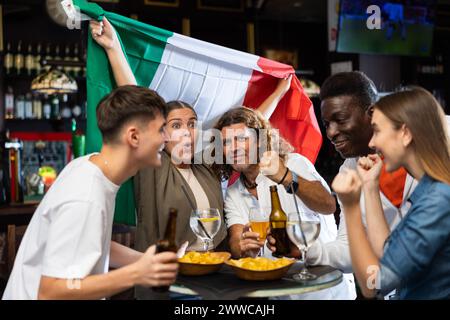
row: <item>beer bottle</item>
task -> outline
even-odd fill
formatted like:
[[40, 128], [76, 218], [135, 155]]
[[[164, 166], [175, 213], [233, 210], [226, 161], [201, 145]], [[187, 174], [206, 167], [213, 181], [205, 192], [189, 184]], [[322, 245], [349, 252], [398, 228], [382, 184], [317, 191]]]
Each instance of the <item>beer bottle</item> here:
[[[175, 238], [176, 236], [176, 229], [177, 209], [171, 208], [169, 210], [169, 217], [167, 225], [165, 231], [163, 239], [159, 240], [156, 245], [156, 251], [157, 253], [169, 251], [177, 253], [177, 247]], [[157, 292], [167, 292], [169, 288], [168, 286], [162, 286], [160, 287], [153, 287], [153, 290]]]
[[41, 43], [38, 43], [34, 57], [34, 71], [36, 75], [39, 75], [41, 71], [42, 67], [40, 62], [42, 57], [42, 47]]
[[11, 50], [11, 44], [9, 41], [7, 44], [7, 48], [6, 53], [4, 57], [4, 65], [7, 76], [8, 75], [12, 73], [14, 65], [14, 56]]
[[17, 48], [17, 52], [14, 58], [14, 65], [17, 76], [21, 74], [23, 70], [21, 70], [25, 67], [24, 62], [24, 56], [22, 50], [22, 41], [19, 41]]
[[286, 256], [289, 252], [289, 241], [286, 230], [287, 216], [281, 207], [276, 185], [273, 186], [270, 186], [271, 199], [271, 203], [272, 207], [270, 217], [270, 231], [271, 235], [276, 241], [275, 246], [277, 250], [271, 254], [277, 257]]
[[26, 74], [30, 76], [33, 75], [34, 75], [34, 57], [32, 53], [32, 46], [31, 42], [28, 46], [27, 54], [25, 57], [25, 64]]

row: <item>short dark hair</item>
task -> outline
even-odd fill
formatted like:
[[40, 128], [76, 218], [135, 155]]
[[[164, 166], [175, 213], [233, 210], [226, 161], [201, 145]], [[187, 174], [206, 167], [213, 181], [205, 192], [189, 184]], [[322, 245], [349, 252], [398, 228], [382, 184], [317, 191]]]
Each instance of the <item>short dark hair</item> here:
[[167, 107], [165, 101], [160, 97], [158, 93], [148, 88], [134, 85], [125, 85], [117, 88], [103, 98], [99, 103], [96, 110], [97, 123], [102, 135], [104, 143], [111, 143], [116, 141], [118, 134], [125, 123], [131, 120], [138, 120], [147, 121], [155, 119], [158, 114], [166, 118], [167, 114]]
[[374, 82], [362, 72], [358, 71], [351, 72], [343, 72], [335, 74], [326, 79], [321, 88], [320, 93], [320, 99], [323, 100], [339, 96], [351, 96], [359, 106], [365, 110], [376, 102], [378, 97], [378, 93]]

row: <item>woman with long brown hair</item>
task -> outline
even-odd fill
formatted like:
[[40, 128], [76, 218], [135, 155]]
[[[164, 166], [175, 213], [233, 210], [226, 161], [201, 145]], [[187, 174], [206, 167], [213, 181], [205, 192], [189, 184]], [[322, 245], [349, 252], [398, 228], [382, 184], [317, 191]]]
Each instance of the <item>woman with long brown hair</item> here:
[[[339, 196], [345, 209], [352, 262], [361, 290], [365, 296], [372, 297], [378, 292], [384, 294], [396, 289], [400, 299], [444, 299], [450, 296], [450, 144], [443, 109], [432, 95], [423, 88], [413, 87], [382, 98], [374, 105], [372, 123], [374, 133], [369, 145], [379, 153], [359, 160], [357, 172], [353, 171], [343, 172], [336, 177], [332, 186]], [[390, 232], [381, 209], [378, 181], [383, 161], [386, 166], [386, 170], [391, 172], [403, 166], [419, 183], [409, 200], [411, 208], [394, 231]], [[362, 224], [359, 205], [361, 188], [363, 188], [367, 216], [371, 215], [371, 224], [368, 218], [368, 228], [378, 233], [378, 238], [369, 243]]]

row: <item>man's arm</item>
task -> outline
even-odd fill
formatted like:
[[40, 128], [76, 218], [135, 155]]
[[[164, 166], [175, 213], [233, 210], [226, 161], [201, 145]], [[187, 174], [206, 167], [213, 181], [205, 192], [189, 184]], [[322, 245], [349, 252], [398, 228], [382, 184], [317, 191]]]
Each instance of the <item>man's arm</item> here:
[[143, 255], [143, 253], [130, 248], [118, 243], [114, 241], [111, 241], [110, 254], [110, 267], [115, 269], [123, 267], [130, 264], [134, 263], [140, 259]]
[[[277, 183], [281, 183], [286, 187], [290, 187], [293, 180], [292, 170], [298, 177], [298, 188], [296, 193], [308, 208], [314, 211], [325, 214], [333, 214], [336, 209], [335, 199], [331, 194], [324, 186], [320, 180], [321, 178], [315, 170], [311, 163], [307, 163], [307, 159], [299, 155], [294, 155], [289, 159], [287, 164], [282, 160], [277, 152], [273, 151], [265, 151], [260, 161], [259, 166], [261, 172], [273, 181]], [[283, 179], [287, 171], [287, 176]]]
[[[298, 184], [299, 186], [296, 192], [296, 194], [302, 201], [307, 207], [314, 211], [324, 214], [333, 214], [336, 210], [335, 200], [333, 196], [327, 191], [319, 181], [310, 181], [305, 179], [301, 177], [298, 177]], [[288, 175], [283, 183], [284, 187], [289, 187], [293, 179], [291, 172], [289, 172]]]
[[329, 265], [338, 269], [345, 273], [353, 273], [350, 254], [347, 230], [345, 220], [345, 215], [341, 211], [340, 218], [340, 222], [336, 239], [330, 242], [324, 243], [319, 240], [315, 241], [308, 251], [307, 262], [312, 265]]
[[137, 82], [133, 73], [123, 52], [119, 41], [116, 32], [108, 20], [105, 18], [100, 22], [93, 20], [90, 21], [91, 32], [94, 40], [101, 46], [104, 48], [109, 60], [117, 86], [130, 85], [136, 85]]
[[178, 268], [177, 259], [176, 255], [171, 252], [164, 252], [159, 254], [155, 254], [156, 246], [152, 246], [147, 251], [139, 260], [125, 267], [103, 274], [86, 276], [84, 279], [60, 279], [47, 276], [42, 276], [38, 293], [38, 299], [49, 299], [53, 300], [60, 299], [83, 299], [90, 300], [106, 298], [136, 285], [147, 286], [165, 286], [170, 285], [175, 281]]

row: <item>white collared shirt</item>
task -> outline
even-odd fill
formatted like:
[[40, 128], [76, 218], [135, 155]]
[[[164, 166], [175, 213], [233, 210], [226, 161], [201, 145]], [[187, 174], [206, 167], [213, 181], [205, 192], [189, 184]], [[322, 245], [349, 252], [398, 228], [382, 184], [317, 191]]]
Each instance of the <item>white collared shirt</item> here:
[[[227, 190], [225, 198], [225, 218], [228, 229], [235, 224], [239, 224], [246, 225], [249, 221], [249, 214], [250, 208], [259, 206], [262, 207], [271, 207], [271, 200], [269, 187], [278, 184], [262, 174], [260, 174], [256, 177], [258, 200], [245, 188], [240, 178], [231, 186]], [[312, 164], [304, 157], [298, 154], [290, 154], [286, 163], [286, 166], [300, 177], [309, 181], [319, 181], [329, 193], [330, 190], [326, 182], [317, 172]], [[296, 197], [299, 209], [308, 214], [313, 214], [320, 217], [321, 223], [321, 232], [318, 238], [326, 242], [334, 240], [337, 234], [337, 229], [334, 217], [333, 215], [320, 215], [307, 207], [297, 195]], [[293, 195], [288, 193], [282, 185], [278, 185], [278, 193], [283, 210], [287, 213], [296, 212], [295, 201], [294, 203]]]
[[[249, 214], [250, 208], [257, 206], [264, 207], [271, 207], [271, 200], [269, 187], [278, 184], [260, 173], [256, 179], [258, 199], [251, 195], [245, 187], [240, 179], [227, 189], [224, 206], [225, 218], [228, 228], [236, 224], [246, 225], [249, 221]], [[353, 299], [356, 297], [353, 279], [351, 275], [346, 277], [342, 283], [336, 287], [308, 294], [291, 296], [288, 298], [301, 299]], [[313, 164], [306, 158], [299, 154], [293, 153], [289, 155], [285, 165], [298, 176], [309, 181], [320, 181], [326, 190], [330, 192], [328, 185], [316, 170]], [[320, 218], [321, 228], [319, 239], [321, 243], [326, 243], [334, 241], [337, 235], [337, 228], [333, 214], [325, 215], [315, 212], [307, 207], [297, 195], [296, 197], [299, 209], [307, 213], [314, 214]], [[283, 210], [287, 213], [296, 211], [293, 195], [286, 192], [284, 186], [278, 185], [278, 193]], [[265, 250], [266, 253], [270, 250]]]

